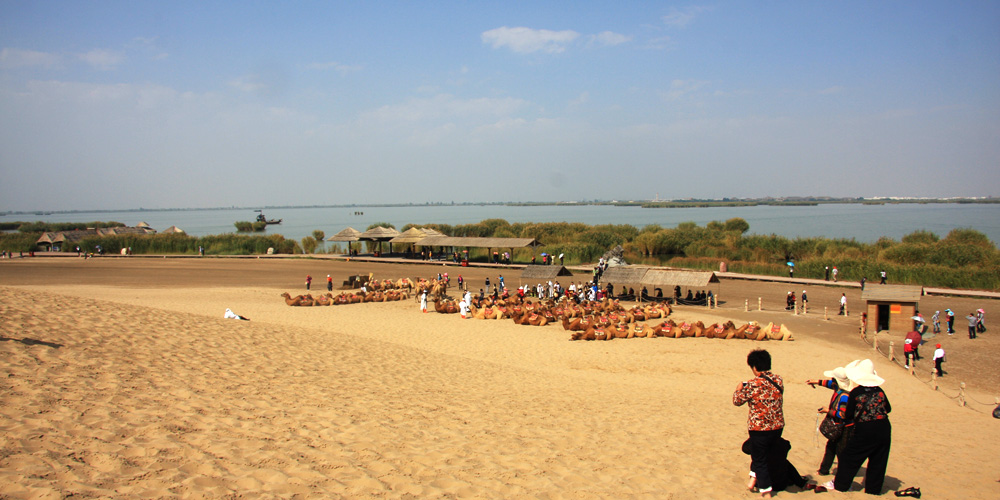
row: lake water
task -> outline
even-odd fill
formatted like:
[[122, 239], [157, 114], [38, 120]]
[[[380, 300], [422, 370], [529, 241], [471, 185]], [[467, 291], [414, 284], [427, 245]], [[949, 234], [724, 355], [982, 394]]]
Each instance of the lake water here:
[[[701, 226], [711, 221], [722, 221], [735, 217], [743, 218], [751, 225], [748, 233], [782, 235], [790, 238], [805, 237], [851, 238], [864, 242], [873, 242], [883, 235], [897, 240], [915, 230], [926, 230], [943, 237], [954, 228], [973, 228], [985, 234], [995, 243], [1000, 242], [1000, 204], [897, 204], [875, 205], [849, 204], [822, 204], [815, 206], [771, 206], [651, 209], [602, 205], [506, 206], [497, 205], [477, 206], [349, 207], [297, 208], [277, 208], [264, 210], [269, 219], [283, 219], [282, 224], [269, 226], [266, 234], [281, 234], [287, 238], [300, 240], [318, 229], [328, 237], [349, 226], [364, 232], [373, 223], [388, 222], [400, 229], [407, 224], [470, 224], [493, 218], [505, 219], [509, 222], [577, 222], [591, 225], [604, 224], [627, 224], [640, 228], [654, 223], [668, 229], [684, 222], [694, 222]], [[253, 221], [257, 214], [251, 209], [198, 209], [194, 210], [159, 210], [58, 213], [39, 215], [16, 214], [0, 216], [0, 221], [82, 222], [115, 221], [132, 226], [144, 221], [159, 232], [175, 225], [194, 237], [235, 232], [234, 221]]]

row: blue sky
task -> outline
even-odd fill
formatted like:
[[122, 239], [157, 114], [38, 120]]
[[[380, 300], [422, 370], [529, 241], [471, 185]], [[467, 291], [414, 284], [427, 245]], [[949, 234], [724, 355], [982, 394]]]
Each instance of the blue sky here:
[[1000, 196], [1000, 2], [814, 1], [681, 3], [667, 2], [27, 2], [0, 0], [0, 210], [112, 209], [415, 202], [620, 200], [783, 196]]

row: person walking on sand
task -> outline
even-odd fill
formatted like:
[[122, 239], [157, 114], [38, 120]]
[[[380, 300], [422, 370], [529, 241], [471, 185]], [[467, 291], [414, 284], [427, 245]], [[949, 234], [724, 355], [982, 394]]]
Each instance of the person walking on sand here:
[[949, 309], [945, 309], [948, 328], [948, 335], [952, 335], [955, 333], [953, 325], [954, 325], [955, 315], [953, 311]]
[[825, 281], [829, 281], [830, 279], [830, 268], [829, 266], [825, 266], [825, 275], [824, 279]]
[[833, 281], [836, 282], [837, 282], [838, 278], [838, 274], [839, 272], [836, 266], [834, 266], [832, 271]]
[[783, 382], [781, 376], [771, 373], [771, 358], [767, 350], [755, 349], [748, 354], [747, 363], [755, 377], [739, 384], [733, 395], [733, 404], [738, 407], [748, 403], [748, 430], [750, 447], [752, 484], [760, 491], [762, 498], [772, 498], [772, 480], [767, 462], [767, 458], [780, 438], [784, 427], [783, 408]]
[[420, 298], [420, 304], [421, 312], [426, 313], [427, 313], [427, 291], [426, 289], [422, 291]]
[[977, 335], [977, 330], [978, 318], [975, 313], [976, 312], [971, 312], [966, 318], [968, 322], [969, 334], [969, 339], [976, 339]]
[[933, 333], [941, 333], [940, 316], [940, 312], [941, 311], [937, 310], [932, 317]]
[[882, 493], [890, 450], [892, 429], [888, 416], [891, 411], [891, 406], [885, 393], [880, 387], [884, 381], [875, 371], [873, 363], [869, 358], [861, 361], [855, 361], [845, 366], [845, 374], [855, 386], [850, 392], [845, 410], [846, 422], [845, 429], [850, 428], [851, 434], [845, 447], [838, 457], [838, 469], [833, 481], [822, 486], [831, 486], [838, 491], [845, 492], [850, 490], [853, 480], [863, 463], [868, 461], [864, 481], [864, 491], [868, 494], [877, 495]]
[[327, 290], [332, 293], [333, 287], [333, 280], [330, 274], [327, 277]]
[[976, 328], [978, 333], [983, 333], [986, 331], [985, 322], [985, 313], [984, 309], [980, 308], [977, 311], [977, 323]]
[[941, 344], [936, 344], [936, 348], [934, 354], [933, 359], [935, 363], [935, 372], [938, 377], [942, 376], [947, 372], [944, 372], [942, 368], [942, 364], [945, 360], [946, 355], [943, 349]]
[[842, 293], [842, 297], [840, 299], [840, 310], [838, 314], [839, 315], [846, 315], [846, 310], [847, 304], [846, 293]]
[[840, 427], [840, 432], [833, 437], [828, 437], [823, 457], [817, 473], [821, 475], [829, 475], [834, 459], [845, 448], [847, 441], [847, 436], [843, 431], [845, 420], [845, 414], [850, 392], [854, 386], [847, 377], [844, 367], [838, 367], [832, 370], [823, 372], [825, 379], [807, 380], [807, 384], [814, 388], [818, 385], [833, 390], [831, 398], [826, 408], [819, 408], [820, 413], [824, 413]]
[[880, 284], [884, 285], [887, 281], [887, 278], [886, 271], [882, 270], [881, 272], [880, 270]]
[[305, 283], [306, 287], [306, 290], [310, 290], [311, 283], [312, 279], [311, 275], [307, 275]]

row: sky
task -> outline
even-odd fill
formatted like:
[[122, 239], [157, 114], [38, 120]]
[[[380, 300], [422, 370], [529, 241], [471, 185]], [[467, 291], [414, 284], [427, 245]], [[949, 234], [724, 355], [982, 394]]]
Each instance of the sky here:
[[341, 2], [33, 1], [0, 0], [0, 211], [189, 208], [386, 203], [623, 200], [808, 196], [859, 197], [893, 196], [942, 197], [1000, 196], [1000, 1], [889, 1], [657, 2], [531, 1]]

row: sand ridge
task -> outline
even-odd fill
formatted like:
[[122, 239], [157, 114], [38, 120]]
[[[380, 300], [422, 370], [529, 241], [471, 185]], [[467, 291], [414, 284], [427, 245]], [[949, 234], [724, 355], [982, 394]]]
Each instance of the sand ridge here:
[[[786, 382], [786, 436], [794, 445], [790, 458], [803, 474], [812, 474], [823, 452], [815, 433], [815, 409], [825, 404], [830, 393], [801, 383], [825, 370], [871, 353], [867, 346], [847, 347], [802, 330], [796, 342], [763, 342], [708, 339], [632, 339], [607, 342], [570, 342], [561, 326], [525, 327], [507, 321], [461, 320], [455, 315], [421, 314], [413, 302], [306, 308], [287, 308], [275, 289], [246, 286], [202, 288], [75, 285], [0, 287], [0, 354], [7, 372], [0, 380], [0, 495], [15, 498], [603, 498], [755, 498], [742, 488], [749, 460], [738, 451], [745, 434], [746, 409], [730, 404], [735, 384], [750, 377], [744, 358], [751, 347], [767, 347]], [[916, 485], [933, 498], [997, 498], [1000, 462], [991, 446], [1000, 435], [994, 418], [960, 407], [882, 359], [874, 358], [892, 403], [894, 438], [886, 486], [893, 489]], [[712, 320], [702, 309], [680, 309], [676, 318]], [[226, 306], [253, 318], [250, 323], [221, 318]], [[863, 498], [858, 491], [836, 497]]]

